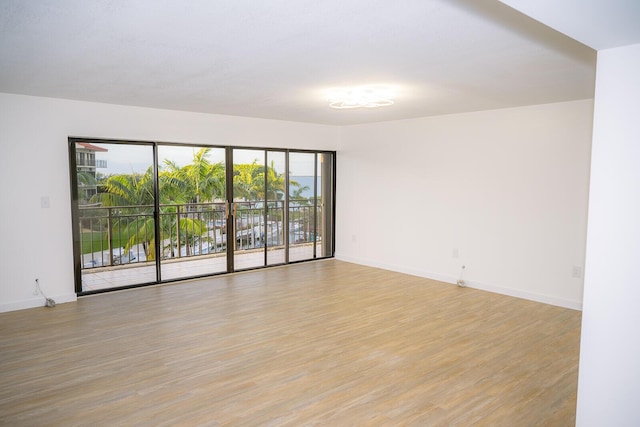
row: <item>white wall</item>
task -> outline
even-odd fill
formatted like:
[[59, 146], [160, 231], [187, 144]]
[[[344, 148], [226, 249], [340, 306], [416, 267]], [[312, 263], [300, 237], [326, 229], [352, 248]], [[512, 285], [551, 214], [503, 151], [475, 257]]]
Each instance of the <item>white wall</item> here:
[[577, 426], [640, 426], [640, 144], [640, 44], [598, 52], [588, 235], [578, 394]]
[[[467, 265], [464, 277], [472, 286], [579, 309], [582, 299], [582, 280], [571, 277], [573, 266], [583, 266], [584, 257], [592, 101], [583, 101], [338, 128], [327, 126], [203, 114], [0, 94], [0, 143], [3, 154], [0, 166], [0, 201], [3, 214], [0, 223], [0, 311], [43, 305], [43, 299], [33, 295], [33, 279], [38, 276], [46, 293], [60, 302], [74, 300], [67, 136], [77, 136], [233, 145], [325, 149], [338, 149], [337, 256], [342, 259], [455, 282], [461, 263]], [[40, 196], [49, 196], [51, 208], [40, 208]], [[459, 259], [452, 258], [452, 248], [459, 248]]]
[[[0, 206], [2, 214], [0, 224], [0, 312], [43, 305], [43, 299], [33, 295], [34, 279], [39, 278], [44, 292], [59, 302], [74, 300], [70, 194], [67, 137], [74, 136], [231, 145], [321, 149], [336, 149], [339, 136], [339, 128], [308, 124], [131, 107], [4, 94], [0, 94]], [[40, 202], [42, 196], [50, 197], [50, 208], [42, 209]]]
[[[344, 127], [338, 159], [337, 258], [456, 283], [462, 264], [467, 265], [463, 277], [471, 286], [567, 307], [581, 308], [583, 279], [572, 277], [574, 266], [584, 266], [593, 103], [590, 99], [573, 102]], [[459, 258], [452, 258], [454, 248], [458, 248]]]

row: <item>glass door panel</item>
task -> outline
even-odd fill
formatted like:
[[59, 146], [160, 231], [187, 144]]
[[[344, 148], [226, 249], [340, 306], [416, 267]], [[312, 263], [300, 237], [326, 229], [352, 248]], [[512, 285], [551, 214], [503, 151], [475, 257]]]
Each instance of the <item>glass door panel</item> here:
[[289, 196], [288, 221], [289, 261], [297, 261], [315, 258], [314, 252], [315, 248], [315, 226], [316, 222], [315, 199], [317, 189], [316, 176], [316, 153], [308, 153], [290, 152], [289, 157]]
[[264, 243], [267, 236], [266, 230], [265, 167], [265, 150], [233, 149], [233, 213], [235, 238], [229, 244], [234, 248], [233, 257], [234, 270], [240, 270], [265, 266], [265, 248]]
[[77, 224], [78, 230], [75, 250], [79, 252], [81, 292], [86, 292], [156, 282], [155, 244], [153, 148], [152, 144], [114, 143], [74, 140], [76, 170], [77, 210]]
[[167, 145], [159, 145], [158, 150], [159, 210], [161, 263], [161, 281], [221, 273], [227, 271], [226, 224], [226, 185], [225, 148]]
[[316, 183], [317, 187], [315, 204], [316, 206], [316, 228], [315, 233], [316, 257], [328, 257], [333, 256], [333, 204], [334, 199], [333, 195], [334, 185], [333, 179], [334, 175], [334, 167], [333, 154], [329, 153], [318, 153], [317, 158], [317, 172]]
[[267, 178], [266, 182], [267, 206], [267, 236], [265, 240], [267, 259], [267, 265], [283, 264], [287, 262], [285, 246], [285, 215], [286, 173], [286, 152], [267, 151]]

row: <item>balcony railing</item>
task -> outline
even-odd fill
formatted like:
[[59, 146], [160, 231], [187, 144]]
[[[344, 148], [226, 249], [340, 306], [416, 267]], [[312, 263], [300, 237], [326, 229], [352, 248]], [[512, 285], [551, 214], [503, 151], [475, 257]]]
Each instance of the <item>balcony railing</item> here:
[[[80, 207], [79, 212], [81, 235], [82, 268], [87, 269], [128, 264], [145, 263], [155, 259], [155, 230], [153, 205], [98, 207]], [[227, 251], [226, 203], [222, 203], [174, 204], [160, 205], [159, 220], [161, 260], [209, 256], [219, 256]], [[268, 201], [265, 215], [264, 202], [234, 202], [235, 236], [232, 243], [234, 251], [244, 251], [267, 247], [284, 247], [284, 201]], [[289, 211], [289, 241], [291, 245], [313, 242], [323, 234], [314, 227], [314, 207], [306, 205], [306, 200], [290, 200]]]
[[76, 164], [77, 166], [94, 167], [96, 166], [96, 160], [93, 158], [82, 157], [78, 157], [76, 160]]
[[76, 157], [76, 166], [81, 167], [107, 168], [107, 160], [101, 159], [96, 159], [92, 157]]

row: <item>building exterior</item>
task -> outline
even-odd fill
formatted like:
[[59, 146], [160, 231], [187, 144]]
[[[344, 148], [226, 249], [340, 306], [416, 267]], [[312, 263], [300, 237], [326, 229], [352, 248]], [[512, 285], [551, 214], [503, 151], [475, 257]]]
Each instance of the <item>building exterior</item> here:
[[107, 160], [96, 159], [96, 153], [105, 152], [109, 150], [89, 143], [80, 142], [76, 144], [76, 161], [79, 197], [85, 205], [91, 197], [97, 193], [97, 185], [96, 168], [107, 168]]

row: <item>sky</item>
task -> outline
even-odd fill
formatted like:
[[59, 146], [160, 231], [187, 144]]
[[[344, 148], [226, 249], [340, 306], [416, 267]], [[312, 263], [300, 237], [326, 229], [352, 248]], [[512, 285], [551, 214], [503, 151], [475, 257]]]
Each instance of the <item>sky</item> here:
[[[96, 160], [107, 160], [107, 168], [101, 168], [97, 171], [104, 174], [126, 174], [134, 172], [144, 173], [153, 163], [153, 153], [151, 145], [118, 144], [92, 143], [95, 145], [107, 149], [109, 152], [96, 152]], [[158, 145], [158, 152], [159, 163], [162, 168], [165, 159], [169, 159], [181, 167], [191, 163], [193, 156], [202, 147], [194, 146], [184, 146]], [[314, 176], [314, 155], [309, 153], [290, 153], [290, 176]], [[255, 160], [261, 165], [264, 161], [264, 150], [234, 149], [234, 163], [238, 164], [251, 163]], [[268, 155], [269, 165], [273, 160], [275, 169], [280, 173], [284, 172], [284, 152], [270, 151]], [[212, 147], [210, 152], [209, 161], [213, 163], [224, 162], [225, 156], [225, 149]]]

